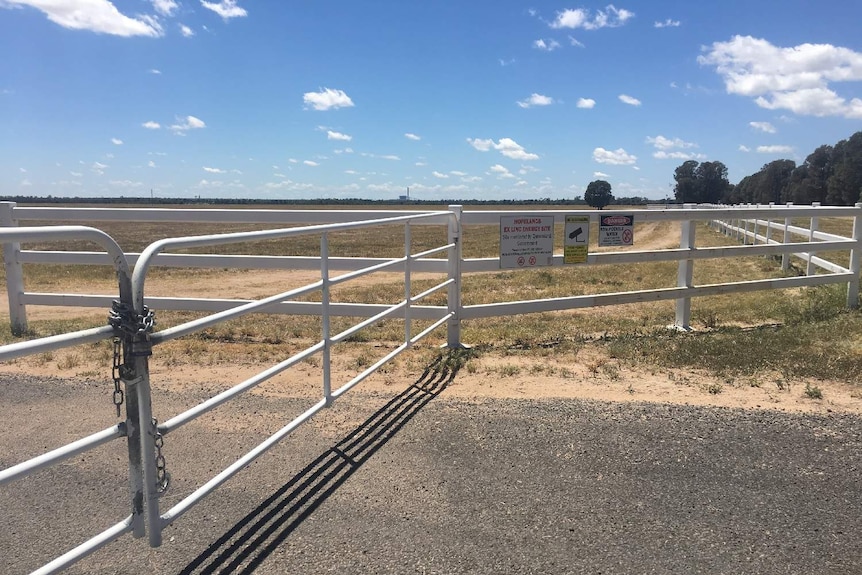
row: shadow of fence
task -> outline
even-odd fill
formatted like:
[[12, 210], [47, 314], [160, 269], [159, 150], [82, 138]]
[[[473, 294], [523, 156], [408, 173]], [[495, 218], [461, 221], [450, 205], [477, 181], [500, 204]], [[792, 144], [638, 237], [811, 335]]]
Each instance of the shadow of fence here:
[[226, 532], [186, 566], [180, 574], [251, 573], [308, 517], [357, 470], [395, 435], [426, 405], [441, 393], [454, 378], [470, 355], [463, 350], [454, 350], [437, 356], [417, 380], [401, 393], [393, 398], [355, 429], [308, 465]]

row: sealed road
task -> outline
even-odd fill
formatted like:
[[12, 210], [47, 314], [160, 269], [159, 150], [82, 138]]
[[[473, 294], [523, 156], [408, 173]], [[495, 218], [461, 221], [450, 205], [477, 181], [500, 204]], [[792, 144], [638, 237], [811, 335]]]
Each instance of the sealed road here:
[[[577, 400], [447, 399], [445, 384], [430, 382], [388, 395], [361, 394], [345, 398], [243, 472], [164, 532], [164, 546], [153, 550], [127, 536], [69, 569], [73, 573], [403, 573], [766, 574], [862, 574], [862, 420], [856, 416], [830, 413], [826, 416], [653, 404], [619, 404]], [[119, 442], [0, 490], [0, 573], [25, 573], [86, 538], [85, 525], [106, 527], [127, 513], [123, 443]], [[69, 424], [91, 432], [110, 424], [109, 389], [84, 382], [18, 380], [5, 377], [0, 383], [0, 465], [7, 467], [34, 450], [56, 446]], [[167, 509], [246, 450], [309, 403], [297, 398], [250, 396], [229, 410], [213, 414], [167, 437], [165, 452], [174, 481], [161, 509]], [[157, 405], [172, 405], [171, 415], [200, 397], [190, 394], [157, 396]]]

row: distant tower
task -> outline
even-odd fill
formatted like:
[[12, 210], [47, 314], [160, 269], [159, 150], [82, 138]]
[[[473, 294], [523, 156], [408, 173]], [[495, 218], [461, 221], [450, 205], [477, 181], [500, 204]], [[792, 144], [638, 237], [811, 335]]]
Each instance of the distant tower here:
[[406, 195], [403, 195], [399, 196], [399, 200], [402, 201], [409, 201], [410, 199], [409, 191], [409, 187], [407, 187], [407, 191]]

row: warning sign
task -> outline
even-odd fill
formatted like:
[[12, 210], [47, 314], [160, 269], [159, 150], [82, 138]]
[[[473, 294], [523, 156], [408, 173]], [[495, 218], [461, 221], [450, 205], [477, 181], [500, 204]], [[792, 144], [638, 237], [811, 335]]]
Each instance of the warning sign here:
[[633, 215], [609, 214], [600, 217], [599, 237], [598, 246], [629, 246], [633, 245], [634, 234], [633, 233]]
[[565, 219], [564, 242], [564, 264], [574, 264], [585, 263], [587, 260], [589, 239], [589, 216], [575, 216], [567, 215]]
[[502, 216], [500, 220], [500, 268], [524, 268], [542, 266], [548, 266], [553, 264], [553, 240], [554, 220], [553, 216], [542, 216], [521, 215], [517, 216]]

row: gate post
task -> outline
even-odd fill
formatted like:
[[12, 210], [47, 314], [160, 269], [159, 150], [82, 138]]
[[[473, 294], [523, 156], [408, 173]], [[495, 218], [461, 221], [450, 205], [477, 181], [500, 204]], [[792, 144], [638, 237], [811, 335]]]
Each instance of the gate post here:
[[448, 231], [448, 243], [455, 246], [449, 250], [447, 266], [448, 270], [448, 278], [451, 282], [448, 288], [447, 301], [447, 311], [451, 316], [447, 324], [447, 345], [450, 350], [462, 347], [461, 340], [460, 320], [461, 306], [461, 274], [462, 252], [462, 205], [449, 205], [448, 209], [454, 216], [449, 218]]
[[[690, 330], [691, 300], [690, 296], [676, 299], [676, 310], [674, 328], [682, 330]], [[693, 259], [685, 259], [679, 261], [678, 268], [678, 273], [677, 286], [683, 288], [692, 287], [693, 275]], [[681, 222], [681, 233], [680, 248], [691, 250], [695, 247], [695, 228], [693, 220], [687, 219]], [[694, 208], [695, 204], [685, 204], [684, 209], [688, 210]]]
[[855, 206], [857, 213], [854, 217], [853, 230], [853, 239], [855, 244], [851, 250], [849, 266], [852, 276], [848, 284], [847, 303], [847, 307], [853, 309], [857, 308], [859, 302], [860, 276], [860, 253], [862, 250], [862, 220], [860, 220], [860, 212], [862, 212], [862, 203], [856, 203]]
[[[28, 330], [28, 324], [26, 312], [26, 307], [22, 301], [24, 290], [23, 268], [20, 259], [20, 242], [5, 242], [3, 246], [3, 254], [6, 278], [6, 286], [9, 305], [10, 322], [12, 335], [21, 336]], [[13, 210], [16, 206], [16, 202], [0, 202], [0, 226], [7, 227], [17, 227], [17, 221], [13, 216]]]

